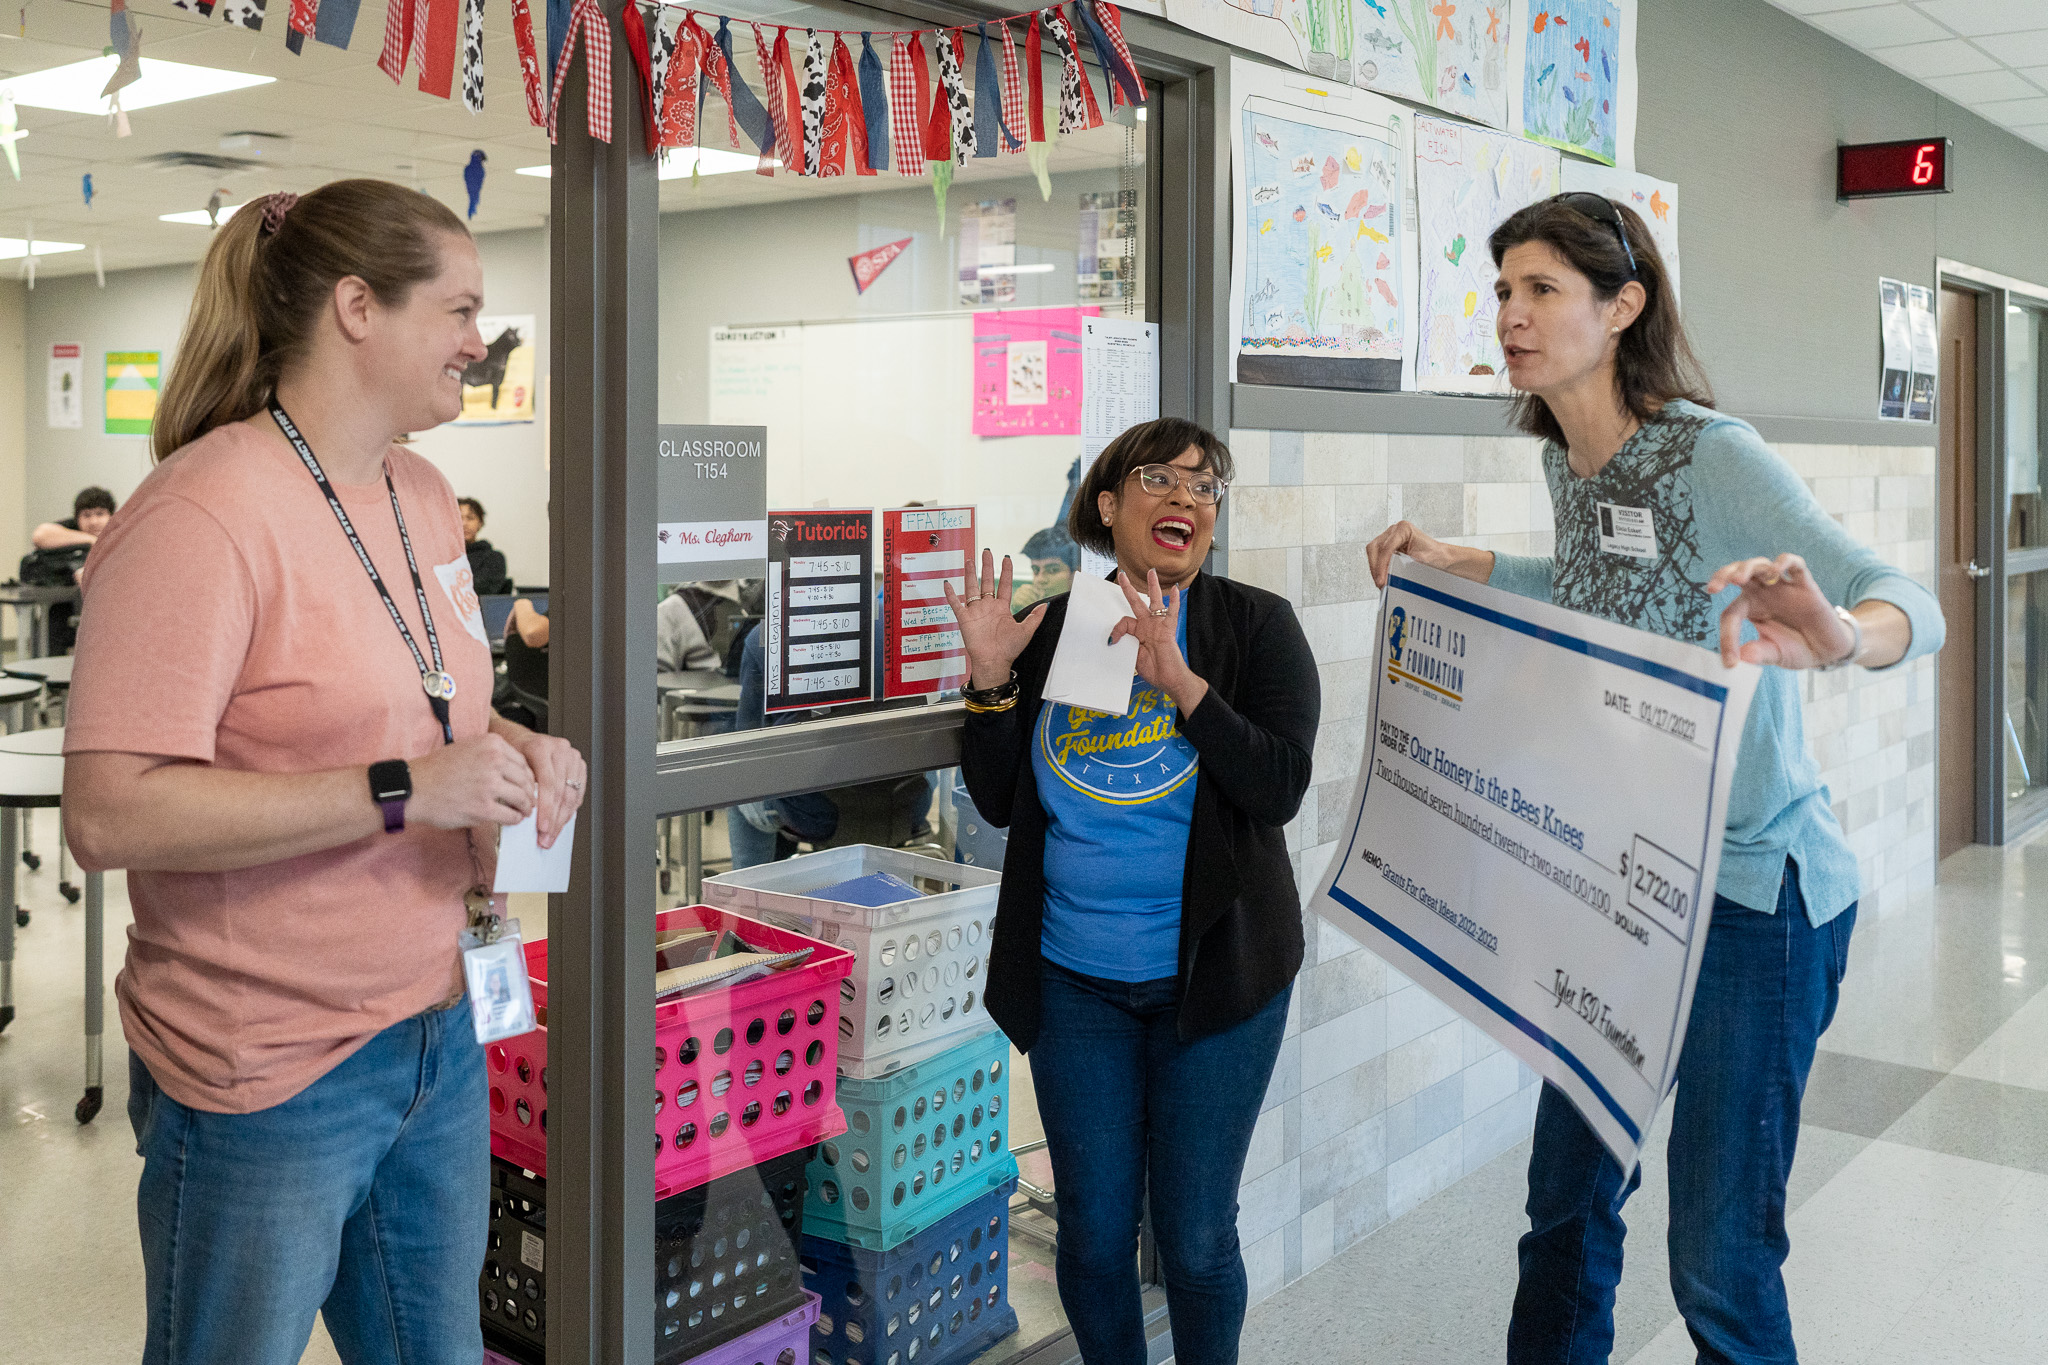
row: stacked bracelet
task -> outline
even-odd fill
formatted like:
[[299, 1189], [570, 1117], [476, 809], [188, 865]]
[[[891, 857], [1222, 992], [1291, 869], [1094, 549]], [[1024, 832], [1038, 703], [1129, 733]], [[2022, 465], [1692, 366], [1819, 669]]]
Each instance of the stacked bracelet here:
[[976, 714], [999, 713], [1013, 709], [1018, 703], [1021, 687], [1013, 670], [1007, 682], [995, 688], [979, 689], [971, 687], [963, 687], [961, 696], [967, 710]]

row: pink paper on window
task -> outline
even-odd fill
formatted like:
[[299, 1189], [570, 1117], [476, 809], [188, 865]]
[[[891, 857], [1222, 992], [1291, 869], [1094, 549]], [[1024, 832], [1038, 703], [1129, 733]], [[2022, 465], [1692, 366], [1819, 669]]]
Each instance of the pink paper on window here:
[[1099, 307], [1078, 307], [998, 310], [974, 314], [974, 405], [972, 430], [977, 436], [1072, 435], [1079, 434], [1082, 379], [1081, 354], [1081, 317], [1099, 314]]

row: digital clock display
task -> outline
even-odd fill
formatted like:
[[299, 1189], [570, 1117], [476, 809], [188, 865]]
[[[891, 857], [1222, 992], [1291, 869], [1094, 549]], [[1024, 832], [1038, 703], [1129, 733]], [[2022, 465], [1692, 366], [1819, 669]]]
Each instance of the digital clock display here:
[[1928, 138], [1870, 144], [1838, 146], [1838, 200], [1950, 192], [1949, 171], [1951, 144], [1946, 138]]

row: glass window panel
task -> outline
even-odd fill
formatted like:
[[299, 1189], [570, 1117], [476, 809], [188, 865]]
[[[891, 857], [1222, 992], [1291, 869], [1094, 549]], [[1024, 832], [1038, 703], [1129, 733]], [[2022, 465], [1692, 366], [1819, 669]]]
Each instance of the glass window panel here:
[[[759, 429], [769, 510], [876, 509], [902, 508], [974, 508], [974, 546], [1010, 555], [1018, 605], [1064, 590], [1074, 549], [1055, 528], [1078, 470], [1079, 309], [1145, 315], [1144, 124], [1127, 112], [1099, 128], [1054, 139], [1043, 187], [1026, 153], [969, 158], [940, 195], [929, 177], [762, 175], [742, 132], [743, 155], [730, 151], [726, 113], [714, 90], [698, 132], [707, 152], [695, 177], [681, 171], [693, 153], [676, 152], [660, 195], [660, 421], [666, 426]], [[803, 709], [779, 715], [758, 707], [744, 670], [798, 666], [748, 657], [748, 634], [765, 632], [769, 590], [757, 561], [746, 578], [697, 582], [675, 603], [683, 572], [662, 572], [664, 739], [806, 720]], [[804, 27], [845, 29], [856, 62], [867, 30], [886, 69], [889, 33], [913, 22], [875, 10], [839, 5], [775, 11], [774, 23], [789, 24], [800, 64]], [[734, 14], [735, 63], [761, 94], [751, 14]], [[879, 630], [836, 634], [836, 645], [866, 647], [874, 695], [880, 697]], [[1060, 67], [1050, 48], [1041, 72], [1048, 131], [1056, 128]], [[817, 715], [927, 703], [919, 696], [894, 702], [832, 703]], [[976, 36], [966, 33], [969, 87], [974, 86]], [[729, 719], [712, 713], [723, 697], [737, 683]], [[879, 576], [862, 593], [879, 616]], [[1090, 67], [1099, 103], [1110, 114], [1100, 72]], [[845, 669], [851, 660], [821, 658], [815, 667]]]
[[2048, 368], [2043, 365], [2044, 319], [2048, 314], [2033, 308], [2008, 305], [2006, 316], [2005, 433], [2008, 493], [2008, 547], [2014, 549], [2048, 547], [2048, 518], [2044, 518], [2042, 421], [2044, 381], [2048, 381]]
[[2004, 730], [2008, 804], [2021, 802], [2048, 785], [2048, 571], [2014, 575], [2008, 579], [2006, 653], [2006, 710]]

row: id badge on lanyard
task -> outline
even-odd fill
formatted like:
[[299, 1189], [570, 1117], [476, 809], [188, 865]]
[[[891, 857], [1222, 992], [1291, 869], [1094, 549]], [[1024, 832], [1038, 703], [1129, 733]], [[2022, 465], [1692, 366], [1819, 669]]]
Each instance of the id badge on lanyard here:
[[460, 937], [465, 983], [477, 1043], [488, 1044], [530, 1032], [538, 1026], [517, 919], [501, 919], [489, 913], [489, 896], [473, 891], [469, 899], [471, 921]]

